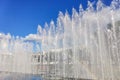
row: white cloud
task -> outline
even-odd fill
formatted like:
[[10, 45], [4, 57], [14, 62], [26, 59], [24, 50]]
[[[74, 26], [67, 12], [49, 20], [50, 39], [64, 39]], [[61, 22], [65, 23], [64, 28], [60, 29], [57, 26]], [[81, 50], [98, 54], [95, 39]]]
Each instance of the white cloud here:
[[36, 40], [37, 41], [42, 39], [42, 37], [36, 34], [30, 34], [23, 39], [25, 40]]

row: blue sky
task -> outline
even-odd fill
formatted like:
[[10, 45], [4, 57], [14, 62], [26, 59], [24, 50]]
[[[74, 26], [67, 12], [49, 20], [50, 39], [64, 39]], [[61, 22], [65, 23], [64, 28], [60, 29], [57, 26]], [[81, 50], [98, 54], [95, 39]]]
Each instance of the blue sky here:
[[[87, 0], [0, 0], [0, 32], [5, 33], [11, 33], [13, 35], [18, 36], [16, 35], [23, 36], [23, 37], [31, 33], [36, 33], [37, 28], [38, 24], [42, 25], [43, 27], [45, 22], [46, 22], [50, 23], [49, 22], [52, 20], [56, 21], [56, 19], [58, 15], [59, 11], [62, 11], [64, 14], [67, 9], [70, 14], [71, 14], [72, 11], [71, 11], [73, 7], [78, 10], [79, 8], [79, 4], [82, 4], [84, 8], [85, 9], [87, 5]], [[101, 0], [107, 5], [109, 5], [111, 1], [112, 0]], [[89, 1], [93, 1], [97, 2], [97, 0], [91, 0]]]

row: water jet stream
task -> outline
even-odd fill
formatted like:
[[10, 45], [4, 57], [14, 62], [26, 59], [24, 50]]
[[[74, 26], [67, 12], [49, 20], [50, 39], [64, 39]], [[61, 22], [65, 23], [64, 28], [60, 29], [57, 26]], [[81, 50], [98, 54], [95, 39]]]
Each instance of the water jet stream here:
[[[72, 15], [70, 15], [66, 10], [66, 13], [59, 12], [59, 14], [56, 22], [52, 21], [51, 20], [50, 24], [45, 23], [45, 25], [43, 29], [39, 24], [38, 26], [37, 33], [35, 34], [30, 34], [27, 36], [23, 38], [24, 37], [16, 37], [12, 36], [9, 34], [0, 33], [0, 79], [5, 80], [9, 78], [13, 80], [17, 79], [18, 80], [29, 80], [33, 78], [34, 76], [38, 76], [41, 80], [40, 76], [44, 80], [69, 80], [73, 79], [77, 80], [79, 79], [104, 80], [120, 80], [120, 25], [120, 1], [118, 0], [114, 0], [111, 2], [111, 6], [105, 6], [105, 4], [103, 4], [101, 0], [98, 0], [96, 9], [94, 9], [93, 5], [94, 4], [89, 1], [88, 2], [88, 7], [85, 11], [80, 4], [79, 11], [78, 13], [73, 7], [72, 11]], [[16, 74], [15, 76], [13, 75]]]

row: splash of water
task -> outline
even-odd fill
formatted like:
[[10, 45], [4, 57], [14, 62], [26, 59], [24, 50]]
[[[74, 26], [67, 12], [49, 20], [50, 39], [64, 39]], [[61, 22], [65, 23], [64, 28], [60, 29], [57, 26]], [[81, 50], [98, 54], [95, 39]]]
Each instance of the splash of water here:
[[[42, 74], [40, 73], [44, 70], [42, 69], [45, 68], [44, 78], [47, 78], [48, 76], [52, 76], [56, 79], [59, 77], [66, 78], [77, 79], [81, 78], [86, 79], [111, 80], [118, 80], [120, 79], [119, 74], [120, 76], [120, 13], [120, 1], [118, 0], [114, 0], [112, 1], [110, 6], [106, 6], [100, 1], [102, 0], [98, 0], [96, 9], [94, 9], [93, 5], [94, 4], [89, 1], [88, 2], [88, 7], [85, 11], [80, 4], [79, 11], [78, 13], [73, 7], [72, 12], [72, 16], [70, 16], [68, 12], [64, 14], [60, 11], [59, 13], [56, 24], [52, 20], [49, 25], [46, 22], [44, 28], [43, 28], [39, 25], [38, 27], [37, 34], [31, 34], [23, 38], [15, 37], [17, 38], [11, 37], [11, 35], [10, 34], [6, 35], [4, 34], [0, 34], [0, 71], [12, 72], [29, 73]], [[39, 53], [41, 54], [34, 54], [36, 56], [32, 57], [32, 58], [36, 59], [36, 65], [34, 60], [32, 64], [31, 62], [31, 58], [33, 52], [37, 53], [41, 52]]]

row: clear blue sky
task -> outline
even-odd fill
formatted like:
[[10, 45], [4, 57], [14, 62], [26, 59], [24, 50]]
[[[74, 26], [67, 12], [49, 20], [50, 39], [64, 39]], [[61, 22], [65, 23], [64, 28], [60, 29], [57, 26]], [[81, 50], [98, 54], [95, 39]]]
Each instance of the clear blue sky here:
[[[39, 24], [43, 26], [44, 26], [44, 23], [47, 22], [49, 23], [51, 19], [52, 20], [56, 21], [56, 19], [58, 15], [59, 11], [62, 11], [64, 14], [67, 9], [70, 14], [71, 14], [72, 7], [76, 8], [78, 11], [79, 7], [79, 4], [82, 4], [84, 8], [85, 9], [87, 5], [87, 0], [0, 0], [0, 32], [7, 33], [12, 33], [10, 34], [17, 36], [15, 35], [23, 36], [23, 37], [29, 34], [30, 33], [36, 33], [38, 23]], [[107, 5], [109, 5], [111, 1], [112, 0], [101, 0]], [[95, 2], [98, 0], [89, 0], [91, 1], [95, 1]]]

